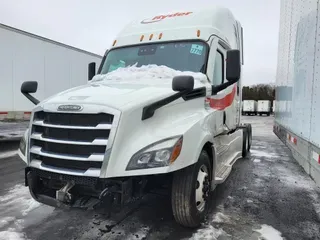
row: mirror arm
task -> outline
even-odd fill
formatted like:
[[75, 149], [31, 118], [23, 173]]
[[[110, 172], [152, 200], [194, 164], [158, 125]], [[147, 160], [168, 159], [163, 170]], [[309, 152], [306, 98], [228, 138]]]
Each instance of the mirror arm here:
[[235, 81], [228, 81], [220, 85], [216, 86], [212, 86], [212, 95], [214, 95], [228, 87], [237, 82], [238, 81], [233, 80]]
[[36, 105], [40, 102], [40, 101], [31, 95], [27, 93], [22, 93], [25, 97], [29, 99], [30, 101]]
[[191, 91], [187, 90], [186, 91], [178, 92], [170, 96], [155, 102], [148, 105], [143, 108], [142, 116], [141, 120], [145, 120], [152, 117], [153, 116], [155, 111], [160, 108], [178, 99]]

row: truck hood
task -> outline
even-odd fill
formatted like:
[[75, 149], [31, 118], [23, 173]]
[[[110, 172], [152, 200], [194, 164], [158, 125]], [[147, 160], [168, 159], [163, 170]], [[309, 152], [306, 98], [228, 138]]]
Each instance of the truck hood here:
[[172, 87], [172, 80], [174, 76], [181, 75], [192, 75], [195, 80], [194, 88], [205, 86], [208, 82], [206, 75], [200, 73], [176, 71], [176, 70], [163, 66], [150, 65], [140, 67], [132, 66], [115, 70], [105, 75], [96, 75], [88, 84], [67, 90], [57, 94], [42, 102], [44, 104], [92, 104], [103, 105], [115, 108], [121, 110], [125, 108], [129, 108], [161, 99], [174, 94]]
[[44, 104], [58, 103], [69, 104], [75, 103], [105, 105], [118, 109], [122, 109], [127, 105], [138, 104], [142, 102], [148, 102], [153, 99], [156, 99], [168, 96], [174, 93], [170, 87], [161, 86], [161, 87], [144, 85], [142, 84], [106, 83], [92, 83], [70, 89], [53, 96], [45, 101], [44, 100]]

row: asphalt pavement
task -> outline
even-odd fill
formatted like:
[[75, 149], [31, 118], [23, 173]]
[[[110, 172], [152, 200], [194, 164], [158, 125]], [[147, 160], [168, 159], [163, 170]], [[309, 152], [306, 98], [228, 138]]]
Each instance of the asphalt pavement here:
[[1, 143], [1, 142], [14, 141], [16, 141], [20, 139], [23, 135], [29, 124], [29, 121], [15, 121], [11, 122], [7, 121], [0, 121], [0, 145]]
[[103, 213], [75, 210], [65, 211], [40, 204], [33, 200], [24, 184], [24, 164], [15, 153], [19, 143], [12, 142], [6, 145], [0, 142], [0, 240], [13, 240], [94, 239], [210, 239], [224, 240], [228, 239], [263, 240], [276, 240], [285, 239], [289, 240], [320, 239], [320, 190], [292, 157], [290, 152], [278, 138], [272, 132], [273, 117], [245, 117], [245, 121], [253, 123], [253, 140], [251, 152], [247, 158], [238, 160], [226, 182], [218, 186], [212, 195], [210, 213], [206, 221], [199, 229], [191, 230], [180, 227], [174, 220], [172, 215], [169, 196], [166, 192], [148, 195], [141, 202], [135, 203], [114, 216], [108, 217]]

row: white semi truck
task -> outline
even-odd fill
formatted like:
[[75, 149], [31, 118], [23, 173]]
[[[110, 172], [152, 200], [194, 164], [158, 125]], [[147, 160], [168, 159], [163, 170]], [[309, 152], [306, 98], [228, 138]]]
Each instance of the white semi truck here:
[[243, 109], [242, 111], [243, 115], [257, 115], [257, 101], [253, 100], [243, 100]]
[[21, 92], [37, 106], [33, 109], [29, 128], [21, 142], [19, 155], [27, 164], [25, 172], [26, 185], [35, 200], [49, 205], [68, 208], [73, 207], [101, 207], [122, 206], [151, 188], [163, 185], [170, 186], [173, 213], [177, 222], [186, 227], [198, 227], [207, 212], [209, 193], [219, 184], [225, 181], [232, 169], [233, 164], [240, 158], [245, 157], [251, 146], [251, 124], [241, 124], [241, 70], [243, 62], [243, 33], [241, 25], [227, 8], [216, 7], [204, 10], [179, 11], [134, 21], [123, 29], [104, 56], [96, 75], [95, 64], [89, 64], [89, 82], [85, 85], [70, 89], [41, 101], [30, 95], [37, 91], [37, 82], [24, 82], [21, 87]]
[[319, 69], [320, 59], [320, 9], [318, 0], [304, 1], [285, 0], [287, 1], [281, 1], [281, 14], [278, 59], [278, 65], [276, 83], [276, 105], [274, 131], [279, 138], [290, 148], [294, 157], [309, 175], [320, 185], [320, 129], [319, 125], [320, 111], [320, 73]]

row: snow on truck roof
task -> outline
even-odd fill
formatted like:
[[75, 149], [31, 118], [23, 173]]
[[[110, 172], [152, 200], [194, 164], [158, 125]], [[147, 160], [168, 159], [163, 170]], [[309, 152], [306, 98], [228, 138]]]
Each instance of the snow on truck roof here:
[[118, 35], [113, 44], [114, 47], [126, 45], [140, 44], [148, 42], [163, 41], [190, 39], [201, 39], [207, 41], [212, 34], [217, 35], [231, 45], [231, 47], [236, 47], [235, 43], [234, 34], [235, 29], [237, 26], [237, 22], [230, 10], [226, 8], [217, 6], [204, 9], [173, 11], [169, 13], [161, 14], [155, 14], [155, 15], [137, 19], [126, 25]]

